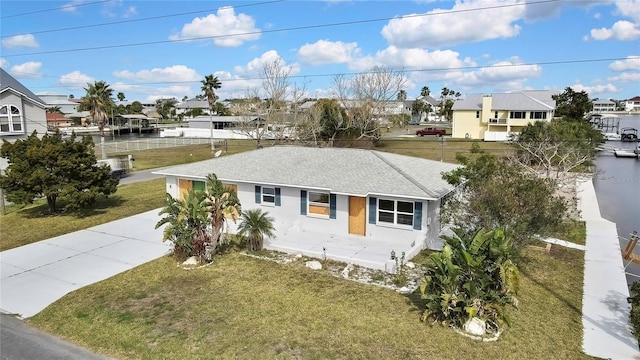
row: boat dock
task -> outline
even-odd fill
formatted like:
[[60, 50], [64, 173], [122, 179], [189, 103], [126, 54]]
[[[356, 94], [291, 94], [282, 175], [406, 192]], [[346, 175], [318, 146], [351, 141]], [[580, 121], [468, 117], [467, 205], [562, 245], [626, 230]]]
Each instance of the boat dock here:
[[640, 159], [640, 144], [636, 145], [635, 149], [631, 149], [617, 148], [610, 145], [602, 144], [595, 149], [599, 151], [612, 153], [615, 157], [628, 158], [633, 158]]

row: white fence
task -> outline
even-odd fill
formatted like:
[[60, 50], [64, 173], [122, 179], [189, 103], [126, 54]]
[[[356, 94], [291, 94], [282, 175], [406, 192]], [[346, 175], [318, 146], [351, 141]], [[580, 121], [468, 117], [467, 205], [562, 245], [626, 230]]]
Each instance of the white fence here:
[[[206, 138], [191, 138], [177, 137], [175, 138], [149, 138], [132, 140], [128, 140], [109, 142], [104, 142], [104, 148], [106, 153], [126, 153], [130, 152], [173, 147], [204, 144], [210, 144], [212, 139]], [[102, 153], [101, 143], [96, 143], [96, 153]], [[214, 139], [215, 145], [224, 144], [225, 140]]]

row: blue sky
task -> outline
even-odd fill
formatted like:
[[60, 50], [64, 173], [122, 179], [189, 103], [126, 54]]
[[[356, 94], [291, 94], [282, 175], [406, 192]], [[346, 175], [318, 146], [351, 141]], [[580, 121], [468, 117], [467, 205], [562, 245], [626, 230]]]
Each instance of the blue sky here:
[[88, 82], [104, 80], [117, 92], [123, 92], [128, 100], [152, 101], [158, 98], [194, 96], [200, 93], [200, 82], [208, 73], [219, 77], [223, 86], [217, 92], [221, 99], [243, 97], [252, 92], [262, 90], [261, 72], [263, 64], [278, 59], [290, 69], [290, 84], [304, 89], [309, 97], [330, 97], [334, 75], [343, 74], [348, 76], [380, 66], [405, 72], [407, 97], [414, 98], [427, 85], [436, 97], [444, 86], [464, 94], [505, 92], [529, 89], [561, 90], [568, 86], [588, 92], [591, 98], [626, 99], [640, 95], [640, 0], [597, 0], [551, 1], [547, 0], [389, 1], [129, 1], [122, 0], [20, 1], [3, 0], [0, 4], [0, 66], [37, 94], [71, 94], [81, 97]]

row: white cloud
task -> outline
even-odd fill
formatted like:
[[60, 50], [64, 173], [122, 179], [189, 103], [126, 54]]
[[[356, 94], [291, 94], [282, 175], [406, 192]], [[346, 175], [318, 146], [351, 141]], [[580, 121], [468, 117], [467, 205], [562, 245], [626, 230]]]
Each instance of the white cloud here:
[[170, 36], [170, 40], [184, 40], [198, 38], [212, 37], [215, 45], [223, 47], [236, 47], [241, 45], [245, 42], [259, 39], [261, 35], [258, 29], [255, 28], [255, 22], [252, 17], [242, 13], [236, 15], [232, 6], [218, 9], [217, 14], [210, 14], [205, 17], [192, 19], [192, 22], [184, 25], [180, 33]]
[[530, 79], [539, 77], [542, 73], [542, 69], [539, 65], [523, 64], [516, 58], [509, 60], [496, 62], [490, 66], [481, 68], [477, 70], [466, 72], [460, 77], [452, 81], [465, 88], [478, 88], [488, 86], [500, 91], [521, 90], [525, 87], [524, 83]]
[[608, 28], [592, 29], [590, 32], [592, 38], [596, 40], [607, 40], [612, 38], [617, 40], [626, 41], [634, 40], [640, 38], [640, 27], [634, 23], [624, 20], [620, 20], [615, 23], [610, 29]]
[[298, 52], [298, 56], [302, 62], [314, 65], [334, 64], [341, 63], [346, 63], [351, 61], [353, 57], [359, 53], [359, 49], [356, 42], [346, 43], [339, 41], [320, 40], [313, 44], [307, 43], [300, 48]]
[[[518, 35], [521, 27], [514, 23], [524, 17], [525, 7], [521, 6], [504, 6], [516, 3], [516, 0], [499, 1], [495, 0], [474, 0], [465, 2], [456, 2], [451, 10], [436, 9], [426, 13], [424, 17], [419, 14], [413, 14], [393, 19], [382, 29], [381, 33], [390, 44], [402, 47], [434, 47], [502, 38], [509, 38]], [[494, 7], [486, 10], [468, 11], [473, 9]]]
[[632, 41], [640, 38], [640, 0], [615, 0], [616, 9], [614, 14], [625, 18], [631, 19], [631, 21], [625, 20], [620, 20], [614, 23], [610, 28], [604, 27], [597, 29], [592, 29], [590, 32], [591, 38], [598, 40], [604, 40], [613, 39], [623, 41]]
[[616, 13], [621, 16], [629, 18], [636, 22], [636, 24], [640, 22], [640, 0], [616, 0], [616, 6], [617, 8]]
[[586, 86], [579, 83], [573, 85], [571, 88], [578, 92], [582, 91], [586, 91], [587, 93], [591, 95], [605, 93], [613, 93], [618, 91], [615, 85], [611, 84], [607, 84], [591, 86]]
[[77, 10], [77, 6], [83, 3], [83, 0], [72, 0], [72, 1], [66, 4], [61, 7], [61, 10], [67, 12], [74, 12]]
[[41, 78], [42, 74], [40, 73], [40, 69], [43, 63], [39, 62], [35, 62], [27, 62], [22, 64], [11, 66], [11, 73], [15, 75], [16, 78], [28, 78], [32, 79]]
[[2, 47], [9, 48], [29, 47], [34, 48], [38, 48], [39, 46], [38, 42], [32, 34], [25, 34], [21, 35], [17, 35], [6, 38], [1, 41]]
[[154, 68], [150, 70], [140, 70], [136, 72], [132, 72], [128, 70], [118, 71], [114, 71], [113, 75], [120, 78], [142, 82], [181, 82], [200, 81], [202, 77], [194, 70], [184, 65], [174, 65], [163, 68]]
[[349, 69], [360, 71], [366, 71], [377, 65], [383, 65], [389, 68], [400, 69], [400, 68], [413, 69], [448, 69], [457, 68], [465, 65], [465, 61], [459, 59], [459, 53], [451, 50], [436, 50], [431, 52], [419, 48], [405, 49], [394, 46], [390, 46], [387, 48], [378, 52], [373, 56], [366, 56], [358, 59], [354, 59], [349, 65]]
[[618, 82], [640, 82], [640, 72], [638, 73], [622, 73], [619, 75], [613, 77], [609, 77], [607, 81]]
[[0, 67], [4, 67], [3, 68], [8, 66], [9, 64], [9, 62], [4, 58], [0, 58]]
[[125, 11], [123, 15], [124, 18], [128, 18], [132, 16], [137, 15], [137, 11], [136, 7], [132, 6], [129, 6]]
[[61, 76], [59, 80], [60, 85], [64, 86], [68, 88], [83, 88], [87, 87], [87, 84], [94, 82], [93, 78], [76, 70], [70, 73]]
[[637, 70], [640, 69], [640, 56], [630, 56], [623, 60], [618, 60], [610, 64], [609, 67], [611, 70], [616, 71]]
[[287, 65], [286, 63], [278, 53], [277, 51], [273, 50], [269, 50], [261, 55], [259, 58], [255, 58], [248, 62], [246, 66], [238, 66], [234, 67], [234, 71], [240, 75], [245, 76], [249, 76], [253, 77], [262, 75], [263, 67], [265, 63], [270, 63], [279, 60], [284, 67], [291, 69], [290, 75], [296, 75], [300, 70], [299, 64], [295, 63]]

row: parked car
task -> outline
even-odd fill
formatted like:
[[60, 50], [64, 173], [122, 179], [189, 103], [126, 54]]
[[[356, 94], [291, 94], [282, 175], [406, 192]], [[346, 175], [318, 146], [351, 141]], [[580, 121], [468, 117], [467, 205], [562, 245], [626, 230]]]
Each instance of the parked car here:
[[416, 135], [421, 137], [427, 135], [435, 135], [439, 137], [443, 136], [447, 133], [445, 129], [440, 129], [433, 127], [426, 127], [428, 128], [421, 129], [416, 131]]

